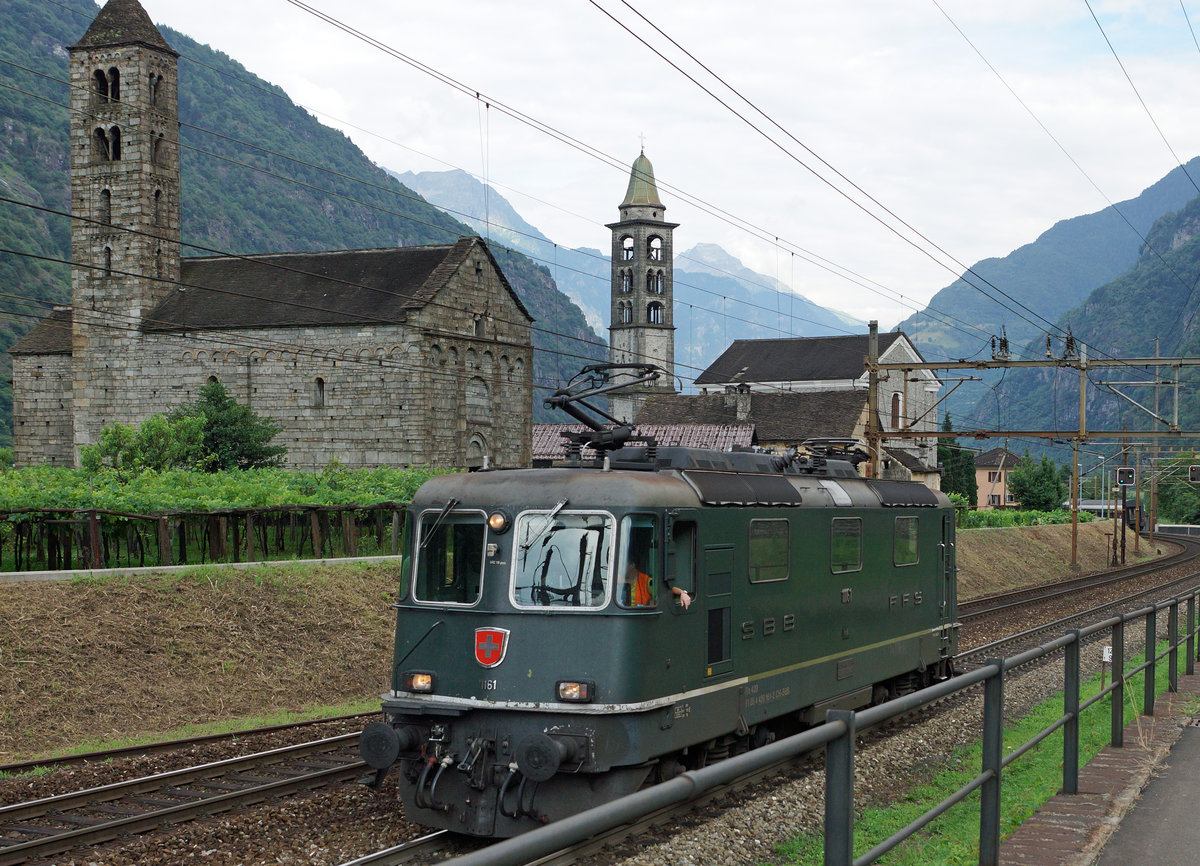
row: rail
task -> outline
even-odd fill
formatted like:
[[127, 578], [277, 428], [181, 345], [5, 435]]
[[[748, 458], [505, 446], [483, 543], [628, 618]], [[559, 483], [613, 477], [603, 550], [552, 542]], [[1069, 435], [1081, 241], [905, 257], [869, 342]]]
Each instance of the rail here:
[[[998, 863], [1001, 831], [1000, 808], [1003, 770], [1057, 731], [1063, 729], [1062, 792], [1077, 793], [1080, 761], [1079, 715], [1111, 694], [1111, 746], [1123, 747], [1125, 686], [1131, 679], [1144, 674], [1143, 714], [1154, 715], [1156, 664], [1168, 659], [1168, 690], [1178, 691], [1179, 651], [1185, 649], [1185, 673], [1194, 674], [1197, 657], [1197, 586], [1178, 596], [1068, 632], [1059, 638], [1008, 658], [991, 658], [974, 671], [863, 711], [829, 710], [823, 725], [703, 769], [686, 772], [673, 779], [448, 862], [463, 866], [501, 866], [529, 862], [641, 817], [654, 810], [694, 799], [716, 786], [820, 747], [825, 747], [825, 866], [863, 866], [872, 863], [977, 791], [980, 795], [979, 864], [992, 866]], [[856, 732], [980, 684], [984, 691], [981, 769], [974, 778], [917, 819], [858, 858], [853, 858], [854, 824], [854, 745]], [[1049, 656], [1061, 649], [1064, 653], [1063, 714], [1055, 721], [1005, 756], [1002, 742], [1005, 673]], [[1110, 631], [1113, 651], [1111, 684], [1083, 702], [1080, 695], [1082, 641]], [[1146, 640], [1145, 661], [1125, 672], [1125, 632], [1143, 622]], [[1159, 613], [1167, 610], [1167, 649], [1156, 653]], [[1181, 605], [1185, 608], [1186, 628], [1181, 636], [1179, 627]]]

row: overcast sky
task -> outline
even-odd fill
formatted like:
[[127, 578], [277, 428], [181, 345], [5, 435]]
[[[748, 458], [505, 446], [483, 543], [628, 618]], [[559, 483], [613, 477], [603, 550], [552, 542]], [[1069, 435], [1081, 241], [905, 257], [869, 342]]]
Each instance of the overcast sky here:
[[[680, 249], [712, 241], [818, 303], [891, 327], [979, 258], [1004, 255], [1062, 220], [1134, 196], [1178, 164], [1200, 153], [1200, 54], [1187, 19], [1200, 31], [1200, 0], [1091, 0], [1104, 35], [1083, 0], [882, 0], [741, 2], [613, 0], [421, 0], [305, 0], [314, 7], [465, 86], [464, 94], [284, 0], [141, 0], [152, 18], [225, 52], [348, 135], [377, 163], [400, 172], [461, 168], [493, 183], [530, 222], [559, 244], [607, 249], [609, 230], [643, 136]], [[771, 143], [600, 11], [605, 9], [782, 144]], [[619, 161], [619, 168], [507, 116], [484, 100], [509, 107]], [[633, 7], [786, 130], [783, 134], [636, 16]], [[899, 218], [946, 252], [929, 256], [899, 239], [870, 215], [896, 226]], [[858, 274], [851, 281], [805, 261], [799, 251]], [[1151, 121], [1105, 40], [1106, 34], [1152, 116]], [[1007, 88], [1011, 88], [1062, 145], [1056, 144]], [[687, 202], [685, 197], [706, 203], [714, 216]]]

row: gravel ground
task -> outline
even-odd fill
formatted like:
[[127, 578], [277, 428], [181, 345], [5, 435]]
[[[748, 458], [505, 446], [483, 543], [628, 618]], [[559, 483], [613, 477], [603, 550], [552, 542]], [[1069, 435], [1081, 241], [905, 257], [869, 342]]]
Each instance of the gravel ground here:
[[[402, 819], [393, 782], [377, 793], [351, 784], [191, 823], [54, 860], [64, 866], [124, 866], [128, 864], [322, 864], [338, 864], [427, 832]], [[823, 775], [817, 769], [797, 772], [756, 785], [696, 813], [673, 827], [650, 832], [589, 861], [595, 864], [627, 863], [642, 866], [772, 862], [777, 845], [802, 832], [820, 832], [823, 809]], [[856, 755], [856, 800], [859, 805], [886, 803], [933, 768], [945, 766], [955, 749], [978, 740], [982, 698], [968, 697], [915, 727], [860, 738]], [[27, 799], [268, 748], [339, 732], [309, 729], [302, 735], [273, 734], [242, 741], [213, 744], [180, 753], [132, 759], [0, 783], [0, 803]], [[1015, 718], [1062, 687], [1061, 664], [1010, 676], [1006, 690], [1006, 717]], [[989, 641], [993, 632], [1006, 633], [1029, 626], [1006, 616], [1005, 624], [988, 624], [961, 636], [964, 648]], [[1084, 648], [1085, 663], [1099, 669], [1099, 645]], [[1092, 593], [1071, 600], [1075, 610], [1101, 603]], [[1042, 609], [1036, 620], [1054, 619], [1061, 612]], [[1127, 635], [1127, 653], [1137, 652], [1136, 634]], [[1096, 590], [1112, 596], [1115, 590]]]

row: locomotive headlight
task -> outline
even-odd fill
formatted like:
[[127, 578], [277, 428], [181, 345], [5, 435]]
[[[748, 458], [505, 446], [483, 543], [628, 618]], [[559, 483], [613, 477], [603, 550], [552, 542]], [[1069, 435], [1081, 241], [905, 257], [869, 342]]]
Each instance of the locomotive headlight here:
[[498, 534], [502, 534], [507, 531], [510, 525], [510, 520], [507, 514], [502, 511], [496, 511], [488, 516], [488, 524], [493, 533]]
[[401, 678], [401, 688], [407, 691], [429, 693], [433, 692], [434, 682], [434, 674], [426, 672], [405, 672]]
[[557, 685], [557, 692], [559, 700], [566, 702], [589, 702], [593, 700], [595, 689], [595, 683], [588, 681], [559, 681]]

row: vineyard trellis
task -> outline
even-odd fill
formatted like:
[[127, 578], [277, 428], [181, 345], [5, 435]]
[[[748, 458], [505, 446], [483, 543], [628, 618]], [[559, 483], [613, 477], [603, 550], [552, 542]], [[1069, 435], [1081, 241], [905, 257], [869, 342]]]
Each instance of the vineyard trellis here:
[[171, 511], [141, 514], [102, 509], [60, 508], [26, 508], [0, 512], [0, 571], [68, 570], [278, 560], [399, 553], [405, 505], [396, 501], [367, 505], [280, 505], [203, 511]]

